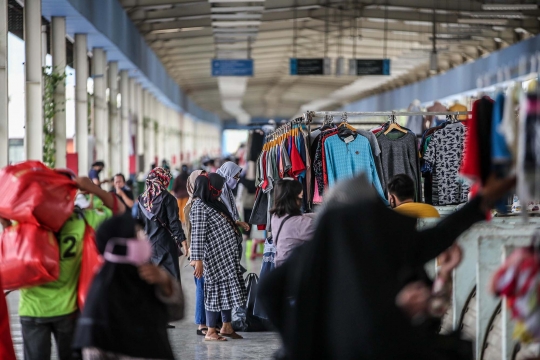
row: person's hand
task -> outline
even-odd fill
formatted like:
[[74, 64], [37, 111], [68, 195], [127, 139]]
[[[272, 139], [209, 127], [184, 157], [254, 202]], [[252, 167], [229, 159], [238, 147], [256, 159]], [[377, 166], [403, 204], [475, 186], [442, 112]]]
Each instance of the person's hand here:
[[145, 281], [149, 284], [160, 285], [166, 285], [169, 281], [169, 277], [167, 273], [161, 268], [153, 264], [144, 264], [138, 267], [139, 276]]
[[191, 261], [190, 264], [195, 267], [194, 272], [194, 276], [197, 278], [201, 278], [203, 275], [203, 262], [199, 260], [195, 261]]
[[439, 276], [446, 280], [450, 278], [450, 275], [454, 268], [458, 266], [462, 259], [462, 250], [458, 244], [454, 243], [453, 245], [444, 252], [438, 257], [440, 268], [439, 272]]
[[124, 192], [121, 187], [117, 186], [114, 188], [116, 189], [116, 193], [120, 196], [123, 196], [124, 194]]
[[89, 177], [77, 177], [75, 180], [76, 183], [78, 188], [83, 192], [93, 192], [96, 186]]
[[396, 297], [396, 305], [400, 308], [411, 318], [423, 315], [427, 312], [429, 303], [430, 293], [430, 289], [422, 282], [418, 281], [416, 282], [410, 283], [405, 286]]
[[5, 229], [10, 226], [12, 225], [11, 220], [0, 217], [0, 225], [1, 225], [3, 229]]
[[515, 186], [516, 182], [516, 177], [514, 176], [501, 179], [497, 177], [492, 173], [487, 180], [483, 188], [480, 193], [482, 196], [482, 202], [481, 206], [483, 210], [487, 211], [491, 209], [497, 201], [507, 193]]
[[241, 227], [244, 231], [248, 231], [250, 228], [249, 224], [245, 223], [247, 222], [237, 221], [236, 224]]

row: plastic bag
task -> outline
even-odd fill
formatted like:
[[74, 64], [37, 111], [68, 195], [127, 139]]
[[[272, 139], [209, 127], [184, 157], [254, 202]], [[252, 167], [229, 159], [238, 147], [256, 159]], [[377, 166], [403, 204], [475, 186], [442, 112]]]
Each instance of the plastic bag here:
[[12, 290], [39, 285], [56, 280], [59, 275], [59, 265], [60, 259], [58, 242], [53, 233], [35, 225], [31, 224], [18, 224], [7, 227], [0, 235], [0, 276], [3, 280], [3, 290]]
[[89, 290], [95, 275], [99, 270], [103, 262], [102, 256], [99, 254], [95, 240], [95, 233], [92, 227], [87, 224], [85, 230], [83, 241], [83, 246], [81, 264], [81, 268], [78, 285], [77, 298], [79, 309], [82, 310]]
[[268, 322], [253, 315], [253, 310], [256, 296], [258, 281], [258, 277], [254, 272], [247, 275], [245, 280], [247, 291], [247, 300], [245, 306], [233, 309], [232, 314], [232, 326], [235, 331], [254, 332], [269, 330]]
[[16, 221], [20, 223], [28, 223], [42, 226], [57, 233], [74, 210], [74, 201], [77, 190], [76, 183], [68, 177], [65, 171], [52, 170], [42, 163], [37, 161], [27, 161], [14, 165], [10, 165], [0, 170], [0, 217]]

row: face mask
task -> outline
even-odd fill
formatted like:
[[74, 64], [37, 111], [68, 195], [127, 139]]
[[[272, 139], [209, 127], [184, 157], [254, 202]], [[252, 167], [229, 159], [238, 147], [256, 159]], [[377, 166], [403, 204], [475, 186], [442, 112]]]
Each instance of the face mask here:
[[230, 179], [226, 181], [227, 186], [231, 189], [235, 189], [237, 185], [239, 180], [232, 178], [230, 178]]
[[[151, 256], [151, 244], [146, 240], [118, 238], [108, 240], [104, 254], [104, 259], [112, 263], [123, 264], [130, 264], [136, 266], [142, 265], [148, 262]], [[126, 247], [126, 254], [124, 255], [113, 254], [113, 251], [116, 246]]]

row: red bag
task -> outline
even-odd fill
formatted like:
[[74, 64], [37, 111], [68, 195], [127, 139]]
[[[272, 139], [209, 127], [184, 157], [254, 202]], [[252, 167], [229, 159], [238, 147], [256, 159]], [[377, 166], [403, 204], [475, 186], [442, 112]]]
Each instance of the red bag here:
[[42, 226], [57, 233], [74, 210], [74, 201], [77, 191], [76, 183], [68, 177], [64, 171], [52, 170], [42, 163], [37, 161], [27, 161], [14, 165], [8, 166], [0, 170], [0, 217], [16, 221], [20, 223], [29, 223]]
[[13, 290], [21, 288], [34, 286], [57, 280], [59, 275], [59, 266], [60, 258], [58, 241], [53, 233], [35, 225], [31, 224], [18, 224], [7, 227], [0, 235], [0, 276], [3, 280], [3, 290]]
[[87, 224], [86, 227], [83, 239], [83, 245], [81, 265], [81, 269], [79, 278], [77, 298], [79, 309], [83, 309], [87, 294], [95, 275], [99, 270], [103, 262], [102, 256], [99, 254], [95, 240], [95, 233], [92, 227]]

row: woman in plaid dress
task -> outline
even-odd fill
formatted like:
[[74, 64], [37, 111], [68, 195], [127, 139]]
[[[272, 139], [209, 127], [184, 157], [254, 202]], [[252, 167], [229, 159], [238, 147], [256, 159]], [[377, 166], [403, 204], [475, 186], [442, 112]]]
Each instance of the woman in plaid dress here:
[[[231, 325], [231, 313], [233, 308], [244, 305], [246, 298], [246, 290], [241, 271], [238, 245], [241, 240], [241, 236], [230, 213], [225, 205], [219, 200], [224, 183], [224, 179], [218, 174], [213, 173], [199, 176], [195, 183], [194, 200], [190, 211], [191, 231], [191, 255], [192, 265], [196, 268], [194, 273], [197, 278], [204, 276], [204, 287], [206, 318], [208, 331], [205, 337], [205, 341], [226, 341], [226, 336], [235, 339], [243, 338], [234, 332]], [[220, 314], [223, 322], [223, 326], [218, 333], [215, 328]]]

